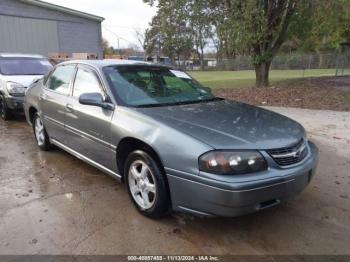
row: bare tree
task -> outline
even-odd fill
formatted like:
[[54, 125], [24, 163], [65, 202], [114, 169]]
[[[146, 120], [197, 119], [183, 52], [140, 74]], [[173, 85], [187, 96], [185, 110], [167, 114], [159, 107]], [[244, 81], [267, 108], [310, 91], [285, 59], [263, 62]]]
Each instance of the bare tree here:
[[144, 51], [145, 49], [145, 35], [144, 31], [143, 31], [139, 28], [134, 28], [134, 31], [135, 37], [138, 43], [139, 47], [141, 47], [141, 50]]

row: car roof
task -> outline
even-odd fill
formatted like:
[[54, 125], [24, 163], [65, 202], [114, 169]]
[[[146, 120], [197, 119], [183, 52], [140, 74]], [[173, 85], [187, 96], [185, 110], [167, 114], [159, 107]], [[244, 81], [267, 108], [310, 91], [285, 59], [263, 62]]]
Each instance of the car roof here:
[[45, 58], [47, 57], [37, 54], [30, 54], [14, 53], [0, 53], [0, 58]]
[[111, 59], [106, 59], [104, 60], [72, 60], [61, 63], [58, 65], [77, 64], [83, 64], [92, 66], [100, 69], [104, 67], [110, 66], [127, 65], [151, 65], [169, 68], [171, 67], [167, 66], [152, 63], [148, 62], [132, 60]]

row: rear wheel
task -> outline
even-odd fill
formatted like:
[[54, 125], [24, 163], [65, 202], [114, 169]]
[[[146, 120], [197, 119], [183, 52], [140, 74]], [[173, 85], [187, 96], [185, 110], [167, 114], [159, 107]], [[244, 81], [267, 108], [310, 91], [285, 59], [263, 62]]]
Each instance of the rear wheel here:
[[40, 116], [37, 112], [34, 116], [33, 121], [33, 128], [35, 137], [39, 148], [44, 151], [47, 151], [51, 149], [51, 145], [50, 140], [42, 121]]
[[125, 172], [125, 179], [130, 197], [138, 210], [140, 212], [144, 215], [153, 218], [159, 218], [169, 213], [170, 207], [170, 200], [167, 185], [164, 177], [159, 166], [156, 162], [150, 155], [143, 151], [138, 150], [131, 153], [126, 161]]
[[8, 108], [4, 97], [3, 95], [0, 95], [0, 116], [3, 120], [8, 121], [6, 120], [11, 120], [13, 118], [13, 114], [12, 110]]

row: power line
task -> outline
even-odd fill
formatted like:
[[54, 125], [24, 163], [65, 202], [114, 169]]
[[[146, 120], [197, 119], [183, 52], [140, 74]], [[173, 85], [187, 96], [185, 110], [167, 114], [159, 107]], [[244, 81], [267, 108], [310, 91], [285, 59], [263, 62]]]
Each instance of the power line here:
[[128, 26], [124, 26], [109, 24], [103, 24], [109, 27], [117, 28], [132, 29], [142, 29], [144, 30], [148, 28], [146, 27], [138, 26], [132, 27]]
[[118, 43], [120, 38], [121, 39], [129, 43], [134, 44], [136, 43], [133, 42], [128, 40], [123, 37], [122, 37], [106, 27], [107, 26], [103, 26], [104, 29], [118, 38]]

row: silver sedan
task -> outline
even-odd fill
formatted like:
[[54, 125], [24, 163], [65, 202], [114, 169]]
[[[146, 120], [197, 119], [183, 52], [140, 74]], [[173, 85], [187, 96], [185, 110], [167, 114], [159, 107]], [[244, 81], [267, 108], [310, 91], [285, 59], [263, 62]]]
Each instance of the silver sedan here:
[[35, 136], [38, 146], [43, 150], [48, 150], [55, 145], [108, 174], [126, 183], [130, 197], [138, 210], [144, 215], [155, 218], [167, 214], [171, 211], [181, 211], [203, 216], [236, 216], [269, 208], [300, 193], [309, 183], [314, 175], [318, 156], [318, 151], [315, 145], [306, 139], [304, 128], [295, 121], [264, 109], [216, 97], [211, 93], [210, 89], [201, 85], [186, 73], [173, 68], [132, 61], [105, 61], [72, 61], [57, 65], [47, 76], [30, 87], [27, 91], [25, 101], [25, 112], [28, 123], [33, 126]]

